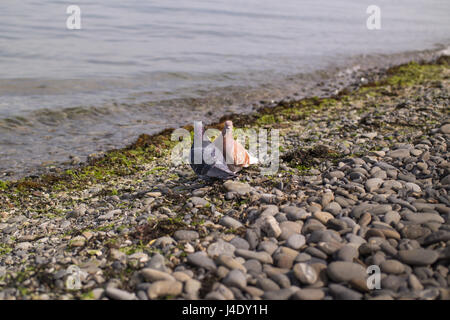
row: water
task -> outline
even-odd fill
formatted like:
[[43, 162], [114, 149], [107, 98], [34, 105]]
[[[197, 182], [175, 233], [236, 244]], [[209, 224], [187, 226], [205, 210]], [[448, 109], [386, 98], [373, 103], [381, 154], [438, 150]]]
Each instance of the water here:
[[[450, 42], [450, 2], [446, 0], [419, 1], [415, 0], [376, 1], [381, 10], [381, 30], [370, 31], [366, 28], [367, 8], [374, 1], [327, 0], [305, 1], [292, 0], [162, 1], [74, 0], [70, 3], [63, 1], [2, 0], [0, 8], [0, 178], [9, 178], [31, 171], [39, 165], [67, 160], [70, 155], [84, 157], [90, 153], [126, 145], [143, 132], [153, 133], [167, 127], [178, 127], [197, 119], [211, 121], [228, 112], [249, 112], [253, 103], [263, 99], [277, 99], [292, 93], [303, 96], [317, 93], [317, 83], [326, 82], [333, 91], [347, 71], [386, 65], [428, 55], [447, 47]], [[66, 25], [68, 4], [77, 4], [81, 9], [81, 30], [67, 30]]]

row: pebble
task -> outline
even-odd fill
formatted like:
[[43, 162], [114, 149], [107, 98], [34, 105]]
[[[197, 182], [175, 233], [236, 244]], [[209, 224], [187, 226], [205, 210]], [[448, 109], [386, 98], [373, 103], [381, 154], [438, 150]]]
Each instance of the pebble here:
[[380, 267], [383, 273], [384, 272], [390, 274], [400, 274], [404, 272], [405, 270], [405, 266], [400, 262], [396, 260], [386, 260], [381, 263]]
[[223, 184], [227, 191], [237, 193], [241, 195], [245, 195], [251, 192], [253, 189], [249, 184], [245, 183], [238, 182], [232, 181], [227, 181]]
[[208, 270], [216, 270], [216, 266], [214, 262], [209, 258], [205, 252], [194, 252], [196, 253], [192, 253], [187, 256], [187, 261], [191, 264], [198, 267], [204, 268]]
[[228, 216], [225, 216], [220, 219], [219, 224], [220, 224], [228, 228], [238, 229], [239, 228], [243, 226], [243, 224], [237, 220], [233, 218]]
[[282, 232], [278, 222], [276, 220], [273, 216], [265, 216], [262, 222], [261, 229], [265, 232], [268, 237], [272, 237], [277, 238], [281, 235]]
[[292, 297], [292, 299], [299, 300], [322, 300], [325, 296], [325, 294], [323, 290], [319, 289], [313, 289], [305, 288], [295, 292]]
[[231, 270], [223, 280], [223, 283], [228, 286], [235, 287], [242, 289], [245, 288], [247, 283], [246, 278], [244, 274], [241, 270], [233, 269], [235, 270]]
[[298, 263], [294, 266], [293, 270], [296, 277], [301, 283], [308, 285], [312, 284], [316, 282], [318, 278], [318, 276], [314, 268], [313, 268], [309, 265], [305, 263]]
[[122, 290], [112, 287], [107, 287], [105, 291], [105, 294], [110, 298], [114, 300], [135, 300], [136, 298], [135, 294]]
[[224, 255], [232, 256], [234, 255], [235, 247], [231, 244], [221, 239], [217, 241], [212, 243], [208, 246], [207, 252], [209, 256], [213, 258], [217, 256]]
[[230, 269], [231, 270], [235, 269], [240, 270], [244, 272], [246, 272], [246, 268], [234, 258], [228, 255], [226, 255], [222, 254], [218, 256], [216, 260], [217, 263], [226, 267]]
[[235, 252], [236, 255], [242, 257], [246, 259], [255, 259], [261, 262], [261, 263], [265, 263], [272, 264], [273, 262], [272, 256], [265, 252], [259, 252], [242, 249], [237, 249]]
[[424, 266], [432, 264], [438, 259], [439, 254], [435, 251], [427, 249], [417, 248], [419, 249], [405, 250], [401, 250], [397, 253], [399, 257], [402, 262], [410, 265], [419, 266]]
[[199, 236], [198, 232], [189, 230], [178, 230], [174, 233], [173, 237], [177, 240], [184, 240], [191, 241], [199, 238]]
[[366, 279], [367, 275], [366, 270], [359, 264], [354, 263], [345, 261], [337, 261], [329, 264], [327, 269], [327, 273], [330, 278], [334, 281], [338, 283], [343, 282], [347, 282], [353, 279]]
[[360, 293], [351, 289], [350, 289], [338, 284], [330, 284], [329, 287], [330, 292], [333, 297], [337, 300], [358, 300], [362, 299], [363, 295]]
[[290, 248], [297, 250], [301, 248], [306, 242], [306, 240], [304, 236], [299, 234], [293, 234], [289, 236], [286, 241], [286, 245]]
[[159, 281], [157, 281], [151, 284], [148, 289], [147, 292], [149, 299], [155, 299], [159, 297], [172, 296], [176, 296], [182, 293], [183, 286], [181, 282], [177, 281], [163, 280]]

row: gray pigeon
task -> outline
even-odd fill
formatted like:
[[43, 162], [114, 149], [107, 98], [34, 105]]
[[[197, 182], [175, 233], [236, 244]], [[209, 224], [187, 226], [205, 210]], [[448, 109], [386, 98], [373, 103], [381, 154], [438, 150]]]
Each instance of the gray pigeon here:
[[219, 148], [209, 141], [207, 137], [204, 137], [204, 131], [202, 123], [203, 122], [197, 121], [194, 124], [194, 141], [191, 148], [190, 161], [190, 165], [195, 173], [202, 178], [229, 179], [235, 177], [235, 175], [228, 167], [221, 151]]

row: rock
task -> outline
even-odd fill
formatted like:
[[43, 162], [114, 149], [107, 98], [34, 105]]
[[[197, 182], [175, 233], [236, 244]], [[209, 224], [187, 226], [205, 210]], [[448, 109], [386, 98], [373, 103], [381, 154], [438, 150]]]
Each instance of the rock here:
[[358, 250], [352, 245], [346, 245], [337, 251], [336, 255], [336, 259], [338, 260], [352, 262], [354, 258], [358, 258], [359, 254]]
[[305, 263], [298, 263], [294, 266], [293, 270], [295, 275], [300, 282], [307, 285], [312, 284], [316, 282], [318, 278], [318, 276], [314, 268], [309, 265]]
[[410, 151], [407, 149], [398, 149], [390, 151], [389, 151], [386, 156], [397, 159], [401, 159], [406, 158], [410, 156]]
[[140, 273], [147, 281], [152, 282], [156, 281], [165, 280], [175, 281], [175, 278], [171, 275], [165, 272], [150, 268], [143, 268]]
[[330, 284], [329, 287], [330, 292], [334, 299], [339, 300], [358, 300], [362, 299], [363, 295], [360, 293], [350, 289], [338, 284]]
[[277, 238], [281, 235], [281, 230], [279, 224], [273, 216], [267, 216], [263, 218], [261, 219], [263, 219], [261, 227], [262, 231], [264, 231], [268, 237], [272, 237]]
[[[31, 243], [29, 242], [21, 242], [17, 244], [16, 244], [15, 248], [17, 249], [15, 250], [22, 250], [27, 251], [31, 249], [33, 247]], [[84, 244], [84, 240], [85, 240], [82, 236], [81, 238], [82, 242], [81, 243], [80, 241], [81, 245], [76, 245], [77, 243], [74, 242], [78, 240], [75, 239], [79, 237], [77, 237], [72, 239], [71, 246], [74, 246], [74, 247], [79, 246], [83, 246]], [[72, 244], [75, 243], [75, 245]]]
[[232, 192], [239, 193], [237, 194], [244, 195], [250, 193], [253, 189], [249, 184], [245, 183], [237, 182], [228, 180], [223, 184], [227, 191]]
[[219, 224], [220, 224], [228, 228], [238, 229], [239, 228], [243, 226], [243, 224], [235, 219], [231, 217], [227, 216], [225, 216], [220, 219]]
[[198, 197], [192, 197], [187, 200], [190, 202], [195, 206], [193, 207], [203, 207], [209, 205], [209, 202], [206, 200], [202, 198]]
[[367, 276], [366, 271], [361, 265], [355, 263], [344, 261], [337, 261], [329, 264], [327, 269], [327, 273], [330, 278], [334, 281], [338, 283], [343, 282], [347, 282], [353, 279], [366, 279]]
[[226, 267], [231, 270], [235, 269], [240, 270], [243, 272], [246, 272], [246, 268], [240, 263], [237, 260], [230, 256], [222, 254], [223, 255], [219, 255], [216, 260], [217, 263]]
[[161, 281], [157, 281], [151, 284], [148, 289], [147, 292], [149, 299], [155, 299], [159, 297], [172, 296], [176, 296], [182, 293], [182, 283], [181, 283], [177, 281], [163, 280]]
[[440, 128], [440, 132], [444, 134], [450, 134], [450, 123], [449, 123], [442, 125]]
[[290, 221], [284, 221], [279, 224], [281, 231], [281, 235], [279, 236], [281, 240], [286, 240], [293, 234], [300, 234], [302, 230], [303, 225], [301, 221], [296, 222]]
[[136, 298], [137, 297], [133, 294], [126, 291], [122, 290], [112, 287], [107, 287], [105, 291], [106, 296], [114, 300], [135, 300]]
[[297, 291], [296, 291], [291, 298], [297, 300], [321, 300], [324, 298], [325, 294], [323, 290], [319, 289], [302, 289]]
[[271, 256], [268, 253], [264, 252], [259, 252], [241, 249], [237, 249], [235, 252], [236, 255], [242, 257], [246, 259], [255, 259], [263, 263], [273, 264], [273, 260]]
[[231, 244], [226, 242], [221, 239], [219, 239], [219, 240], [209, 245], [207, 251], [208, 255], [213, 258], [217, 256], [224, 255], [232, 256], [234, 255], [235, 247]]
[[408, 283], [411, 289], [416, 291], [420, 291], [423, 290], [424, 287], [423, 286], [420, 282], [418, 278], [413, 274], [410, 274], [408, 277]]
[[403, 216], [407, 219], [405, 220], [411, 221], [417, 224], [422, 224], [428, 222], [434, 222], [443, 223], [445, 222], [443, 218], [438, 214], [430, 213], [421, 213], [423, 212], [417, 213], [408, 212]]
[[72, 238], [70, 242], [70, 246], [73, 247], [83, 247], [85, 245], [86, 239], [82, 236], [77, 236], [73, 238]]
[[290, 248], [286, 247], [281, 247], [274, 253], [273, 257], [275, 261], [275, 263], [279, 268], [283, 268], [290, 269], [292, 266], [295, 259], [299, 253], [299, 252]]
[[165, 272], [168, 272], [169, 270], [165, 265], [165, 261], [163, 256], [161, 254], [157, 253], [153, 255], [146, 267], [154, 269]]
[[313, 217], [320, 221], [321, 223], [326, 224], [329, 220], [334, 218], [335, 217], [331, 214], [327, 212], [319, 211], [318, 211], [313, 214]]
[[399, 257], [402, 262], [410, 265], [419, 266], [424, 266], [432, 264], [438, 259], [439, 254], [433, 250], [418, 248], [420, 249], [405, 250], [401, 250], [397, 253]]
[[187, 262], [191, 264], [198, 267], [204, 268], [208, 270], [216, 270], [216, 266], [214, 262], [203, 252], [194, 252], [196, 253], [189, 254], [187, 257]]
[[292, 221], [301, 220], [303, 220], [311, 216], [311, 213], [307, 212], [302, 208], [297, 207], [293, 206], [288, 206], [281, 209], [282, 212], [286, 213], [287, 218]]
[[201, 282], [195, 279], [190, 279], [188, 280], [187, 280], [184, 286], [184, 291], [189, 295], [193, 297], [197, 297], [200, 289], [201, 289]]
[[380, 188], [384, 181], [382, 179], [378, 178], [370, 178], [372, 179], [368, 179], [365, 184], [365, 189], [366, 187], [367, 192], [372, 192]]
[[416, 184], [411, 182], [407, 182], [405, 185], [405, 188], [410, 191], [414, 192], [418, 192], [417, 193], [422, 191], [420, 187]]
[[383, 273], [384, 272], [390, 274], [400, 274], [404, 272], [405, 272], [405, 266], [400, 262], [396, 260], [386, 260], [381, 263], [380, 267]]
[[296, 291], [296, 289], [292, 288], [283, 288], [285, 289], [281, 289], [272, 291], [267, 291], [263, 294], [262, 298], [266, 300], [288, 300]]
[[400, 222], [401, 217], [399, 213], [395, 211], [388, 211], [383, 218], [383, 221], [388, 224], [392, 224], [390, 223], [396, 224]]
[[286, 245], [291, 248], [295, 250], [297, 250], [301, 248], [306, 242], [306, 240], [304, 236], [299, 234], [292, 234], [291, 237], [290, 235], [286, 241]]
[[247, 283], [246, 278], [242, 271], [235, 269], [236, 270], [231, 270], [224, 279], [223, 283], [228, 286], [235, 287], [242, 289], [245, 288]]
[[191, 241], [199, 238], [199, 236], [198, 232], [189, 230], [178, 230], [174, 233], [173, 237], [177, 240], [184, 240]]
[[435, 232], [427, 236], [424, 240], [424, 245], [428, 246], [429, 245], [439, 242], [446, 242], [450, 241], [450, 231], [440, 230], [437, 232]]

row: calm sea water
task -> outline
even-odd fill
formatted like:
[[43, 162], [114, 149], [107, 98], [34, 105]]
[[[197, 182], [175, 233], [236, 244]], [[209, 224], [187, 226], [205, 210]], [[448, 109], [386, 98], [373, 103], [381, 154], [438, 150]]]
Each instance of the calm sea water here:
[[[197, 1], [177, 0], [138, 1], [100, 0], [95, 1], [79, 0], [70, 1], [1, 0], [0, 9], [0, 176], [30, 169], [43, 163], [65, 161], [71, 154], [83, 158], [89, 153], [125, 145], [144, 132], [151, 133], [166, 127], [178, 127], [196, 119], [212, 121], [228, 111], [245, 112], [251, 110], [251, 103], [264, 99], [277, 99], [289, 94], [310, 95], [318, 83], [334, 80], [336, 76], [350, 71], [405, 61], [424, 53], [418, 51], [446, 49], [450, 41], [450, 2], [446, 0], [399, 0], [395, 1], [333, 0], [300, 1], [296, 0]], [[368, 30], [366, 9], [373, 3], [381, 8], [381, 30]], [[78, 5], [81, 10], [81, 30], [67, 30], [67, 5]]]

